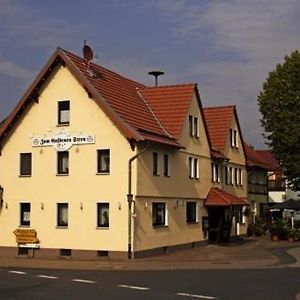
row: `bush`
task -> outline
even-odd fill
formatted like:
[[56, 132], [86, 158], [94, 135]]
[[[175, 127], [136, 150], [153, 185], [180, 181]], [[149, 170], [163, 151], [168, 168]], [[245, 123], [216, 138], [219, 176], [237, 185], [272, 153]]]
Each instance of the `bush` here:
[[256, 219], [255, 223], [253, 223], [249, 224], [248, 229], [248, 236], [253, 236], [251, 235], [259, 236], [264, 235], [266, 232], [266, 227], [264, 223], [259, 219]]
[[286, 221], [282, 219], [277, 219], [272, 225], [270, 229], [270, 232], [272, 236], [276, 236], [275, 235], [279, 237], [279, 239], [286, 239], [288, 238], [290, 233], [290, 229]]

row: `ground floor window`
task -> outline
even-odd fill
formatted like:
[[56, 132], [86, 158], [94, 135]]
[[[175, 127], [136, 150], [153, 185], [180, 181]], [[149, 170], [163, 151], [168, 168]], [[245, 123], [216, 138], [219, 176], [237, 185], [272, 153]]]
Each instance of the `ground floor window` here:
[[152, 222], [153, 226], [165, 226], [167, 225], [166, 214], [166, 204], [163, 202], [154, 202], [156, 203], [152, 203]]
[[97, 203], [97, 227], [109, 227], [109, 203]]
[[197, 222], [198, 222], [197, 215], [197, 203], [194, 201], [188, 201], [186, 204], [186, 222], [190, 223]]
[[63, 227], [67, 227], [68, 225], [68, 203], [57, 203], [57, 226]]
[[31, 204], [29, 203], [20, 203], [20, 225], [23, 226], [30, 226], [30, 218]]

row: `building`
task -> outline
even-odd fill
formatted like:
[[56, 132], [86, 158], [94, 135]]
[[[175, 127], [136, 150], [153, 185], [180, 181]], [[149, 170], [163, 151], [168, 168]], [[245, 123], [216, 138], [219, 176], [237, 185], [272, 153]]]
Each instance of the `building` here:
[[210, 228], [210, 240], [217, 241], [228, 240], [230, 236], [245, 234], [247, 226], [247, 219], [244, 213], [248, 204], [247, 197], [247, 181], [246, 162], [244, 150], [244, 144], [242, 135], [235, 106], [222, 106], [220, 107], [212, 107], [204, 108], [204, 113], [207, 124], [209, 135], [213, 149], [212, 153], [211, 172], [211, 182], [212, 188], [207, 198], [206, 205], [208, 209]]
[[[163, 253], [175, 248], [193, 246], [207, 238], [208, 220], [216, 221], [221, 215], [215, 214], [215, 200], [235, 212], [229, 216], [230, 221], [234, 218], [233, 235], [245, 233], [244, 225], [237, 227], [243, 221], [236, 219], [236, 212], [241, 212], [246, 203], [245, 161], [240, 130], [235, 109], [231, 109], [231, 122], [222, 141], [224, 148], [214, 151], [210, 138], [214, 139], [214, 134], [209, 134], [197, 86], [192, 84], [156, 87], [147, 87], [95, 64], [89, 59], [80, 57], [63, 49], [58, 48], [30, 86], [16, 107], [0, 127], [0, 184], [3, 189], [0, 216], [0, 225], [3, 233], [0, 239], [0, 253], [8, 255], [32, 253], [36, 257], [58, 257], [63, 256], [86, 259], [107, 256], [111, 258], [137, 257], [153, 253]], [[211, 178], [212, 162], [227, 162], [228, 177], [225, 185]]]
[[266, 218], [266, 210], [268, 207], [268, 167], [265, 161], [251, 145], [245, 143], [244, 146], [246, 157], [247, 174], [248, 182], [248, 200], [251, 205], [252, 222], [255, 222], [256, 218], [258, 217], [263, 220], [267, 219]]

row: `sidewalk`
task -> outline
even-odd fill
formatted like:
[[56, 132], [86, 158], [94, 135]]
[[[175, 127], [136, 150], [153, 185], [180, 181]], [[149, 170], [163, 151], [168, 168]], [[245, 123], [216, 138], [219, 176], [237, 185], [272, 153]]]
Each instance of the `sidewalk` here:
[[107, 259], [102, 259], [91, 261], [84, 261], [69, 259], [46, 260], [32, 258], [14, 258], [0, 257], [0, 267], [5, 268], [29, 268], [52, 269], [89, 270], [163, 270], [188, 269], [192, 270], [201, 269], [234, 269], [257, 268], [282, 267], [300, 267], [300, 242], [276, 241], [271, 241], [269, 237], [245, 238], [244, 240], [222, 245], [206, 244], [198, 248], [174, 252], [166, 255], [156, 256], [140, 259], [120, 261]]

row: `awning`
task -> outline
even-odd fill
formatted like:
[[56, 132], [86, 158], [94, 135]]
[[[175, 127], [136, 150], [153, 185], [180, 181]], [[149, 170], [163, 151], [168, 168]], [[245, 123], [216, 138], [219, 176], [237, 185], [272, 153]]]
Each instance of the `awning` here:
[[242, 206], [249, 205], [249, 203], [245, 198], [237, 197], [219, 188], [211, 188], [208, 194], [207, 198], [205, 202], [205, 206]]

